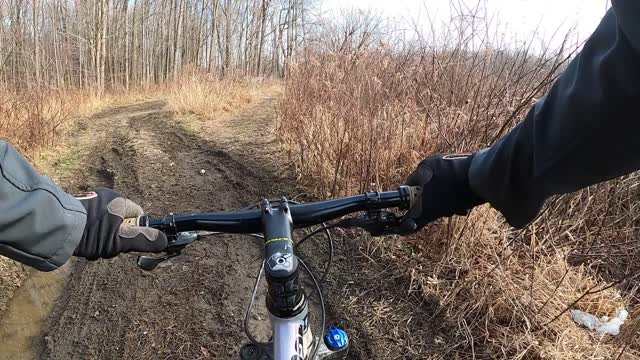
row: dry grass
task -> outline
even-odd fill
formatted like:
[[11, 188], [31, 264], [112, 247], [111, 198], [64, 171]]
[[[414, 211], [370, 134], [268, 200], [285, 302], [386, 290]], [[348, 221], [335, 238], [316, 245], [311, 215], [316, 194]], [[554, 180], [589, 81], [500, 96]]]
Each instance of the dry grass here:
[[565, 311], [576, 308], [599, 315], [611, 316], [620, 307], [629, 308], [629, 301], [609, 282], [603, 281], [585, 264], [573, 266], [566, 261], [571, 251], [561, 247], [545, 247], [535, 241], [554, 241], [543, 237], [545, 232], [535, 229], [543, 223], [538, 221], [527, 232], [515, 233], [503, 224], [499, 214], [485, 205], [467, 218], [435, 224], [428, 229], [428, 234], [416, 235], [409, 240], [421, 255], [400, 259], [408, 269], [420, 269], [412, 273], [414, 286], [423, 291], [425, 296], [436, 296], [441, 304], [438, 310], [457, 325], [460, 335], [451, 351], [455, 354], [473, 352], [473, 346], [483, 345], [494, 358], [535, 358], [574, 359], [591, 358], [604, 359], [611, 358], [621, 350], [619, 344], [606, 337], [601, 339], [574, 324]]
[[[640, 358], [637, 321], [638, 301], [634, 285], [640, 271], [640, 242], [637, 238], [639, 181], [636, 174], [551, 200], [541, 216], [524, 231], [515, 232], [489, 207], [478, 208], [469, 217], [444, 220], [428, 226], [426, 230], [405, 240], [417, 249], [420, 256], [410, 256], [392, 249], [384, 259], [402, 268], [422, 292], [425, 300], [436, 298], [441, 305], [437, 312], [457, 327], [447, 358], [485, 357], [506, 358], [608, 359], [617, 357], [633, 359]], [[404, 51], [393, 51], [381, 46], [375, 48], [308, 54], [306, 61], [291, 67], [279, 109], [278, 132], [304, 183], [320, 197], [338, 196], [374, 188], [392, 188], [402, 181], [420, 159], [429, 153], [476, 150], [492, 142], [515, 124], [555, 78], [566, 57], [559, 53], [530, 54], [526, 50], [507, 52], [488, 48], [467, 52], [463, 43], [440, 49], [421, 46]], [[607, 337], [600, 339], [575, 325], [568, 316], [567, 309], [578, 308], [602, 315], [611, 315], [622, 305], [631, 311], [631, 320], [624, 328], [627, 336], [616, 340]], [[425, 357], [425, 339], [411, 338], [412, 351]]]
[[156, 98], [166, 97], [166, 86], [154, 85], [152, 86], [136, 86], [127, 90], [123, 89], [106, 92], [102, 94], [98, 94], [94, 92], [80, 91], [75, 91], [75, 96], [78, 100], [74, 109], [73, 117], [82, 117], [87, 118], [113, 106], [129, 104]]
[[7, 140], [24, 152], [48, 146], [55, 144], [61, 126], [70, 118], [74, 110], [76, 97], [72, 94], [54, 91], [40, 91], [18, 92], [2, 91], [0, 95], [0, 138]]
[[149, 89], [136, 88], [129, 91], [111, 92], [99, 96], [92, 92], [81, 90], [67, 90], [63, 91], [52, 89], [21, 91], [7, 91], [0, 92], [0, 138], [10, 142], [32, 160], [31, 156], [36, 152], [56, 146], [68, 120], [80, 117], [88, 117], [116, 104], [135, 102], [161, 94], [161, 90], [157, 88]]
[[[300, 172], [306, 175], [317, 189], [329, 195], [337, 195], [363, 189], [372, 185], [385, 187], [397, 183], [424, 154], [433, 152], [472, 149], [490, 141], [502, 127], [507, 127], [526, 110], [536, 96], [554, 77], [550, 70], [559, 67], [562, 60], [555, 57], [528, 59], [526, 54], [504, 54], [499, 52], [471, 53], [443, 51], [418, 54], [410, 52], [399, 54], [381, 48], [367, 52], [319, 54], [292, 68], [286, 83], [286, 94], [280, 106], [280, 124], [282, 140], [296, 157]], [[346, 166], [347, 162], [360, 166]]]
[[149, 86], [136, 86], [128, 90], [120, 89], [98, 95], [96, 92], [84, 90], [62, 90], [49, 89], [22, 91], [0, 90], [0, 139], [7, 140], [13, 144], [24, 154], [29, 157], [39, 150], [50, 148], [56, 145], [66, 122], [74, 118], [86, 118], [112, 106], [136, 102], [154, 98], [166, 98], [174, 111], [178, 113], [189, 113], [207, 117], [222, 113], [232, 113], [253, 102], [258, 98], [259, 94], [279, 92], [279, 86], [276, 82], [259, 79], [219, 79], [213, 75], [190, 70], [173, 83]]
[[183, 114], [194, 114], [206, 118], [225, 113], [232, 113], [254, 102], [264, 91], [265, 87], [272, 87], [276, 85], [269, 82], [265, 84], [262, 80], [258, 79], [251, 80], [247, 79], [219, 79], [215, 75], [194, 71], [186, 73], [173, 83], [167, 86], [166, 95], [170, 106], [175, 112]]

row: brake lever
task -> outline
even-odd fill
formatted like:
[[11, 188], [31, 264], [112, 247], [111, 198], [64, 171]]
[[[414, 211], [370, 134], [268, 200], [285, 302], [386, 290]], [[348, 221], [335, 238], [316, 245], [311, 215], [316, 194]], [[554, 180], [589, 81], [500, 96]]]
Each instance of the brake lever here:
[[340, 222], [339, 227], [348, 228], [361, 228], [367, 231], [373, 236], [378, 236], [394, 234], [400, 234], [400, 226], [402, 217], [393, 212], [380, 210], [380, 211], [369, 212], [365, 215], [351, 218], [345, 219]]
[[180, 232], [173, 236], [168, 236], [168, 245], [164, 252], [164, 256], [157, 257], [142, 255], [138, 256], [136, 264], [142, 269], [146, 271], [150, 271], [156, 268], [161, 263], [169, 259], [180, 255], [183, 249], [198, 238], [198, 232]]

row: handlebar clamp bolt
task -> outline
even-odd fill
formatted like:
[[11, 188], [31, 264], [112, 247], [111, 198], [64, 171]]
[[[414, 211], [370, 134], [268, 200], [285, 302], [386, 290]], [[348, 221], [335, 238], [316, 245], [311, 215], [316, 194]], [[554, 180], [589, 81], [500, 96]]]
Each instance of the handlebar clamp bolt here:
[[260, 204], [263, 210], [264, 214], [270, 214], [272, 210], [270, 202], [266, 199], [262, 199]]

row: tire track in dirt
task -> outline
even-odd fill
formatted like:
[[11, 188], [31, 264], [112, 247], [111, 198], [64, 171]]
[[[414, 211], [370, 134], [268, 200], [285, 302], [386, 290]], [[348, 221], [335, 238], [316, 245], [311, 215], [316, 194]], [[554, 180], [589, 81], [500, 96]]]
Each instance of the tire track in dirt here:
[[[245, 340], [241, 325], [251, 290], [261, 248], [255, 242], [236, 236], [223, 236], [202, 241], [189, 247], [181, 256], [148, 273], [135, 267], [135, 257], [130, 255], [94, 262], [79, 261], [44, 329], [42, 338], [36, 345], [42, 359], [78, 359], [161, 358], [183, 359], [216, 358], [224, 359], [237, 358], [237, 350]], [[224, 141], [216, 142], [216, 133], [198, 135], [182, 126], [162, 101], [153, 101], [110, 110], [85, 121], [78, 133], [77, 146], [85, 149], [82, 161], [85, 165], [67, 190], [83, 190], [100, 186], [111, 186], [141, 204], [147, 212], [154, 214], [228, 210], [247, 206], [264, 196], [274, 196], [279, 183], [273, 169], [259, 156], [250, 158], [227, 148]], [[234, 132], [243, 142], [260, 143], [251, 139], [253, 131], [240, 133], [228, 124], [250, 120], [258, 135], [272, 126], [273, 99], [264, 99], [216, 127], [219, 132]], [[256, 320], [266, 318], [266, 312], [262, 310], [253, 315]], [[269, 332], [262, 323], [258, 333], [265, 335]]]

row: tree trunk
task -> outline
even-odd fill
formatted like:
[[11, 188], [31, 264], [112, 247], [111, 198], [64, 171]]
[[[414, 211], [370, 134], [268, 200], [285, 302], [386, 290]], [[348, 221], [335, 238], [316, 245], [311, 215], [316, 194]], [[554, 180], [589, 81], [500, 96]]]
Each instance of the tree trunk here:
[[187, 0], [182, 0], [178, 7], [178, 11], [177, 18], [178, 16], [177, 31], [177, 35], [175, 51], [174, 59], [173, 76], [174, 80], [178, 79], [179, 72], [182, 66], [183, 46], [183, 26], [184, 16], [186, 5]]
[[99, 94], [103, 94], [105, 89], [105, 79], [106, 73], [105, 69], [106, 61], [106, 46], [107, 24], [107, 16], [109, 0], [100, 0], [100, 23], [99, 40], [98, 44], [99, 48], [98, 65], [99, 67], [98, 72], [99, 76], [98, 85], [98, 90]]
[[256, 72], [256, 76], [260, 76], [261, 74], [262, 57], [263, 55], [264, 39], [266, 23], [266, 13], [268, 6], [268, 0], [262, 0], [260, 17], [260, 31], [259, 36], [257, 57]]
[[35, 81], [37, 89], [41, 88], [42, 81], [41, 66], [41, 60], [40, 62], [41, 55], [40, 34], [39, 29], [40, 7], [40, 0], [33, 0], [33, 27], [34, 49], [34, 53]]
[[231, 0], [225, 0], [225, 7], [224, 5], [225, 13], [225, 34], [224, 57], [224, 63], [222, 71], [223, 76], [227, 74], [231, 65], [231, 29], [232, 25], [231, 18], [232, 20], [231, 11]]

